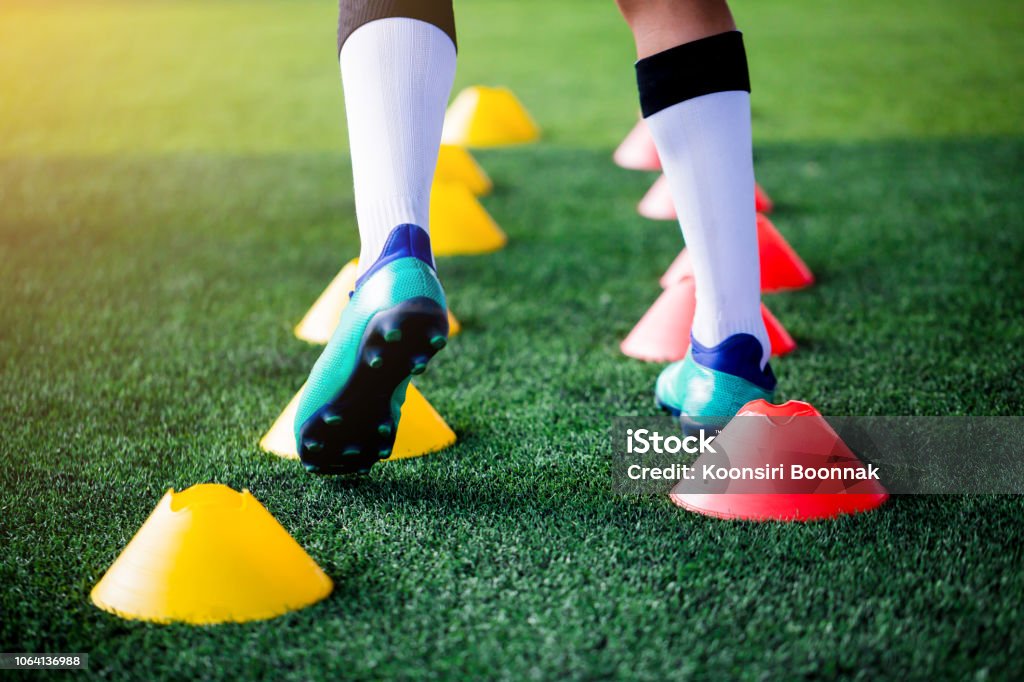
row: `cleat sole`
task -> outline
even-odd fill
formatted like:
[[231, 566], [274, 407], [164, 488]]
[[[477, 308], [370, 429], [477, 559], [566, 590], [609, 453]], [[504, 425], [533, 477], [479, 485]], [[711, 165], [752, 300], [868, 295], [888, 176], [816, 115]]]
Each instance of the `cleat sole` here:
[[[423, 297], [407, 300], [392, 308], [378, 313], [370, 320], [362, 337], [355, 367], [345, 385], [300, 427], [301, 448], [299, 456], [308, 471], [319, 474], [366, 474], [378, 460], [392, 455], [397, 430], [391, 410], [392, 397], [396, 389], [412, 375], [423, 373], [430, 359], [445, 345], [448, 323], [446, 310], [431, 299]], [[319, 450], [307, 446], [312, 443], [319, 444]], [[437, 344], [440, 337], [445, 343]]]

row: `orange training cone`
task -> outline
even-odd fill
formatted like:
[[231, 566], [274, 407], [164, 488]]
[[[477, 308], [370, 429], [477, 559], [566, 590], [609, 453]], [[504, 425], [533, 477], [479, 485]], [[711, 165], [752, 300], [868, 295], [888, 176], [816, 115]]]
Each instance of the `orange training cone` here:
[[[814, 283], [814, 276], [806, 264], [778, 231], [767, 217], [759, 214], [757, 218], [757, 229], [760, 265], [761, 287], [762, 292], [774, 292], [804, 288]], [[659, 282], [664, 287], [693, 275], [692, 265], [685, 247], [663, 275]]]
[[[392, 454], [387, 461], [423, 456], [445, 449], [456, 442], [456, 435], [443, 419], [411, 383], [408, 388], [405, 402], [402, 407], [401, 418]], [[260, 441], [260, 446], [263, 450], [288, 459], [298, 459], [293, 426], [302, 389], [299, 390]]]
[[696, 303], [694, 282], [692, 278], [688, 278], [665, 289], [619, 346], [624, 355], [647, 361], [660, 362], [682, 359], [689, 348], [690, 336]]
[[620, 167], [631, 170], [648, 171], [658, 171], [662, 169], [656, 146], [643, 118], [641, 118], [615, 151], [613, 155], [614, 162]]
[[690, 262], [688, 250], [684, 247], [677, 255], [661, 277], [658, 282], [663, 289], [684, 279], [693, 277], [692, 263]]
[[472, 147], [491, 147], [534, 142], [540, 138], [540, 130], [520, 102], [508, 88], [476, 86], [463, 89], [448, 108], [445, 117], [442, 135], [442, 143]]
[[[637, 211], [641, 216], [654, 220], [676, 220], [678, 214], [671, 195], [666, 176], [662, 173], [637, 205]], [[755, 182], [755, 210], [760, 213], [770, 213], [773, 207], [772, 203], [765, 192]]]
[[662, 173], [641, 200], [636, 208], [641, 216], [654, 220], [675, 220], [677, 215], [666, 176]]
[[465, 148], [453, 145], [442, 144], [440, 147], [434, 182], [454, 182], [464, 184], [475, 196], [483, 196], [489, 194], [493, 188], [493, 183], [476, 161]]
[[[666, 288], [619, 346], [624, 355], [647, 361], [658, 362], [670, 362], [682, 359], [688, 350], [696, 303], [694, 279], [687, 278]], [[772, 355], [781, 356], [794, 350], [796, 345], [792, 338], [762, 303], [761, 309], [772, 346]]]
[[496, 251], [507, 245], [507, 237], [467, 187], [459, 183], [440, 182], [433, 185], [430, 202], [430, 234], [434, 254], [438, 256], [465, 255], [474, 255]]
[[124, 618], [164, 623], [179, 622], [199, 625], [267, 619], [307, 606], [324, 598], [332, 591], [332, 582], [316, 563], [259, 502], [247, 490], [239, 493], [224, 485], [202, 483], [181, 492], [167, 491], [153, 512], [91, 592], [91, 600], [97, 607]]
[[[613, 159], [618, 166], [631, 170], [650, 171], [658, 171], [662, 169], [656, 146], [643, 118], [641, 118], [613, 154]], [[773, 209], [773, 202], [761, 186], [755, 183], [755, 210], [760, 213], [769, 214]], [[667, 213], [663, 210], [656, 212], [654, 219], [672, 219], [677, 216], [673, 208], [671, 217], [662, 217]], [[642, 210], [640, 215], [646, 215]]]
[[[882, 485], [847, 446], [817, 410], [806, 402], [791, 401], [779, 406], [757, 399], [746, 404], [713, 441], [714, 453], [703, 453], [693, 465], [701, 475], [693, 480], [680, 481], [669, 496], [674, 503], [691, 511], [723, 519], [808, 521], [873, 510], [886, 501], [888, 494]], [[764, 472], [763, 478], [707, 478], [706, 471], [722, 470]]]
[[[352, 259], [340, 271], [294, 329], [295, 336], [301, 340], [320, 345], [326, 344], [332, 335], [349, 300], [349, 294], [355, 287], [358, 259]], [[449, 338], [461, 332], [461, 325], [449, 310], [448, 314], [449, 328]]]

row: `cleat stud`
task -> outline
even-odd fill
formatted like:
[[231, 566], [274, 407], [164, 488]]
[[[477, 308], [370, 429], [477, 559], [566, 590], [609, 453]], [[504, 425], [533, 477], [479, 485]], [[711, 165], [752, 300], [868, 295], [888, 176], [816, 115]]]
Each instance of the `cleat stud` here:
[[400, 341], [402, 337], [402, 333], [400, 329], [390, 329], [384, 333], [384, 338], [386, 342], [392, 343]]
[[429, 358], [421, 356], [420, 357], [414, 358], [411, 373], [415, 375], [422, 374], [426, 369]]
[[327, 413], [323, 415], [323, 423], [330, 425], [338, 423], [342, 421], [341, 415]]
[[391, 454], [392, 450], [389, 448], [386, 448], [379, 450], [378, 455], [380, 459], [384, 459], [388, 458]]
[[323, 448], [323, 443], [312, 439], [308, 439], [303, 441], [303, 446], [307, 451], [312, 452], [320, 452]]
[[371, 353], [368, 357], [368, 364], [371, 368], [376, 369], [380, 368], [383, 364], [383, 359], [379, 353]]
[[393, 429], [391, 423], [383, 423], [378, 426], [377, 430], [380, 435], [384, 435], [386, 436], [391, 434]]
[[430, 340], [430, 344], [432, 348], [439, 350], [445, 347], [447, 343], [446, 337], [442, 335], [435, 335]]
[[357, 474], [362, 475], [368, 475], [370, 471], [370, 468], [366, 467], [368, 468], [361, 468], [357, 470]]
[[319, 467], [313, 464], [303, 463], [303, 467], [307, 472], [316, 474], [320, 472]]
[[360, 449], [356, 447], [347, 447], [342, 453], [343, 456], [354, 456], [360, 454]]

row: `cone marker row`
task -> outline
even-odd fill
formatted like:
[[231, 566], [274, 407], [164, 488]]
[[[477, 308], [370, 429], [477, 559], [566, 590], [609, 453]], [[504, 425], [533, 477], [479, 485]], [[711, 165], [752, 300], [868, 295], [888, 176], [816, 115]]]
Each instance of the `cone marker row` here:
[[[746, 404], [715, 439], [717, 448], [730, 454], [725, 460], [730, 467], [774, 467], [783, 472], [786, 465], [797, 461], [827, 470], [842, 467], [864, 470], [864, 466], [815, 408], [806, 402], [792, 401], [777, 406], [758, 399]], [[878, 481], [841, 482], [752, 485], [731, 481], [712, 491], [683, 479], [669, 495], [673, 503], [688, 510], [723, 519], [807, 521], [873, 510], [885, 502], [889, 495]], [[684, 247], [661, 278], [662, 293], [620, 345], [623, 354], [647, 361], [670, 362], [684, 358], [688, 349], [696, 302], [694, 274], [688, 252]], [[755, 205], [762, 293], [806, 288], [815, 280], [809, 268], [766, 216], [775, 207], [766, 192], [755, 182]], [[614, 163], [625, 169], [648, 171], [662, 171], [657, 149], [645, 122], [641, 118], [613, 154]], [[665, 175], [661, 174], [636, 207], [639, 214], [652, 220], [676, 220], [678, 216]], [[782, 356], [796, 349], [796, 342], [763, 303], [761, 308], [773, 356]], [[693, 465], [699, 469], [715, 457], [705, 453]]]

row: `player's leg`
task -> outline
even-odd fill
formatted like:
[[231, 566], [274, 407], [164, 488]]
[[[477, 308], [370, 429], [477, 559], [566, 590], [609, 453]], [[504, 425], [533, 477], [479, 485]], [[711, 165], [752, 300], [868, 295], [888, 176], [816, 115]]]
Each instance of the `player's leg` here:
[[731, 417], [745, 401], [771, 397], [776, 383], [769, 366], [770, 347], [760, 311], [760, 280], [756, 228], [748, 72], [743, 43], [725, 0], [618, 0], [619, 7], [634, 33], [639, 59], [636, 66], [642, 113], [654, 139], [678, 214], [695, 275], [697, 303], [689, 353], [685, 359], [668, 367], [657, 380], [656, 398], [664, 407], [690, 421], [711, 426], [721, 424], [700, 417]]
[[338, 42], [353, 169], [356, 208], [361, 244], [358, 281], [331, 340], [310, 373], [296, 415], [295, 434], [300, 457], [308, 469], [321, 473], [365, 472], [379, 459], [390, 456], [409, 379], [424, 370], [429, 359], [446, 344], [448, 332], [445, 297], [435, 271], [428, 226], [430, 190], [437, 160], [444, 114], [454, 77], [456, 52], [453, 14], [451, 0], [340, 0]]

